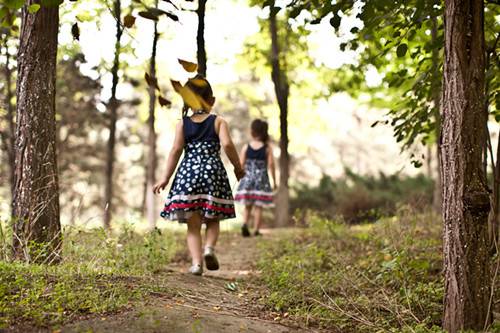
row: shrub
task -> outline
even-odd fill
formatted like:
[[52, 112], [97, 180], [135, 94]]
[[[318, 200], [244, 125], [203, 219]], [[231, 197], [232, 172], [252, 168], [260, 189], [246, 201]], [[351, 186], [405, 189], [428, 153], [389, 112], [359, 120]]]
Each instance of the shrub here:
[[317, 186], [302, 184], [293, 187], [294, 193], [291, 200], [291, 212], [311, 210], [327, 218], [334, 218], [341, 215], [347, 223], [356, 223], [373, 221], [381, 217], [394, 214], [400, 205], [409, 205], [418, 210], [428, 207], [432, 202], [433, 186], [433, 181], [422, 175], [412, 177], [396, 174], [388, 176], [380, 172], [379, 177], [370, 176], [360, 176], [347, 169], [345, 177], [334, 181], [331, 177], [324, 174]]

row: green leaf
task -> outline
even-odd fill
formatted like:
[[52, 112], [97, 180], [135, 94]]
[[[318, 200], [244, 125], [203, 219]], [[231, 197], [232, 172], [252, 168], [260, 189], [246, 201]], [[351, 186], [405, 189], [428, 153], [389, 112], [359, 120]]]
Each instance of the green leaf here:
[[400, 57], [400, 58], [405, 56], [407, 52], [408, 48], [407, 44], [403, 43], [397, 47], [397, 48], [396, 52], [398, 57]]
[[32, 14], [37, 13], [41, 6], [39, 5], [41, 4], [31, 4], [28, 8], [28, 12]]
[[6, 17], [7, 16], [9, 12], [8, 8], [4, 7], [0, 8], [0, 21], [2, 21], [4, 17]]

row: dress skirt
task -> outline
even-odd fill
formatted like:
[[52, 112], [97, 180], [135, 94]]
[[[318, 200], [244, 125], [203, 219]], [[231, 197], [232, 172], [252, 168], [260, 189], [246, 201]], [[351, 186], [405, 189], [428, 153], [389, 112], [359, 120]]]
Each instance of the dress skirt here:
[[204, 221], [209, 220], [220, 220], [234, 218], [235, 214], [234, 202], [230, 185], [227, 174], [220, 156], [220, 144], [216, 141], [202, 141], [196, 142], [186, 143], [184, 157], [177, 171], [161, 215], [163, 218], [184, 223], [195, 213], [199, 213], [202, 217]]
[[247, 159], [245, 166], [246, 175], [240, 182], [236, 193], [235, 200], [240, 204], [257, 206], [262, 207], [274, 207], [273, 198], [273, 192], [271, 187], [267, 170], [267, 164], [265, 160], [255, 159]]

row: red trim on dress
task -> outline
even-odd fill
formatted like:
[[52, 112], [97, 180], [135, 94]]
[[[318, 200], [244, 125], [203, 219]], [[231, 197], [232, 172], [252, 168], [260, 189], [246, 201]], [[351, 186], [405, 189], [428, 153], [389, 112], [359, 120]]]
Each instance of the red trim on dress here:
[[234, 208], [229, 208], [219, 207], [202, 202], [197, 202], [199, 203], [172, 203], [167, 206], [165, 206], [164, 211], [168, 211], [174, 209], [193, 208], [197, 207], [196, 208], [200, 207], [222, 212], [227, 213], [233, 213], [235, 212]]

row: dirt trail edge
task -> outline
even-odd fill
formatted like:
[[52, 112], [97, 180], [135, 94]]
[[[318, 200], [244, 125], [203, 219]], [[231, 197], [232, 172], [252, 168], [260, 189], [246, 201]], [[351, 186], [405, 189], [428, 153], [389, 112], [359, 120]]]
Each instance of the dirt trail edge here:
[[301, 327], [290, 321], [275, 321], [277, 315], [264, 310], [258, 301], [264, 291], [252, 283], [252, 279], [260, 273], [256, 271], [256, 263], [258, 259], [258, 242], [271, 241], [279, 235], [278, 231], [271, 232], [267, 231], [262, 238], [242, 238], [236, 233], [223, 233], [217, 248], [221, 269], [213, 272], [205, 271], [204, 277], [196, 277], [185, 273], [189, 264], [184, 261], [169, 265], [165, 271], [159, 273], [154, 277], [160, 290], [169, 290], [169, 292], [154, 293], [139, 305], [135, 305], [127, 311], [119, 314], [75, 322], [62, 328], [60, 332], [164, 332], [187, 333], [250, 332], [263, 333], [314, 332]]

